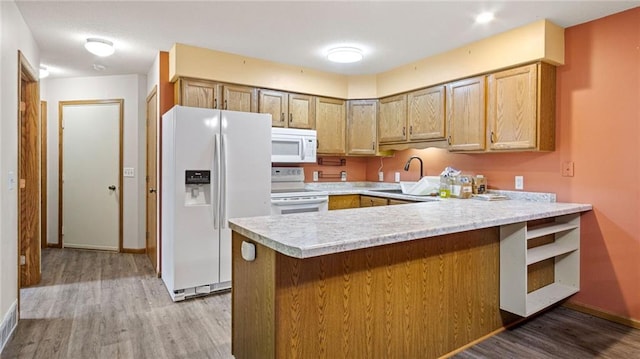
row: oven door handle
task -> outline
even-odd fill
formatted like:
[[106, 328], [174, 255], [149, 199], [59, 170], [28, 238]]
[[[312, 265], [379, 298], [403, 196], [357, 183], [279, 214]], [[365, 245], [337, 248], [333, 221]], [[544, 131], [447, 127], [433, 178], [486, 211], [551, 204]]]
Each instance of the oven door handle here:
[[310, 199], [296, 200], [276, 199], [272, 199], [271, 202], [272, 204], [277, 206], [288, 205], [315, 204], [318, 204], [327, 202], [329, 200], [326, 198], [319, 198], [315, 199]]

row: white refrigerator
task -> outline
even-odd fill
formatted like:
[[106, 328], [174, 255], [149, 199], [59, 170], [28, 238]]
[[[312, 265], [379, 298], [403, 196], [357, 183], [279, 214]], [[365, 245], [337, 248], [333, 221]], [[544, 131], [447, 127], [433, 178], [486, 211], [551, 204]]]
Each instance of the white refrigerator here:
[[161, 225], [161, 276], [173, 300], [177, 301], [231, 287], [231, 231], [228, 225], [228, 218], [270, 215], [271, 149], [271, 115], [175, 106], [162, 116]]

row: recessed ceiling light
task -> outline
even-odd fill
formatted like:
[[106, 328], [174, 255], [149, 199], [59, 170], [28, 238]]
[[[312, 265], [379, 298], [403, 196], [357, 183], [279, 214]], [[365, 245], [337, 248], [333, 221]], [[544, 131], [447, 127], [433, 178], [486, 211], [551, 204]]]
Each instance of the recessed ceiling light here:
[[476, 17], [476, 22], [482, 24], [487, 23], [493, 20], [494, 18], [494, 14], [491, 12], [483, 12]]
[[328, 60], [333, 62], [342, 63], [351, 63], [360, 61], [364, 58], [361, 50], [356, 48], [350, 47], [340, 47], [336, 48], [330, 49], [327, 55]]
[[42, 79], [43, 79], [49, 76], [50, 73], [49, 72], [46, 66], [40, 66], [39, 73], [39, 78]]
[[84, 46], [90, 52], [100, 57], [104, 57], [112, 55], [115, 51], [113, 43], [107, 40], [96, 38], [88, 38]]

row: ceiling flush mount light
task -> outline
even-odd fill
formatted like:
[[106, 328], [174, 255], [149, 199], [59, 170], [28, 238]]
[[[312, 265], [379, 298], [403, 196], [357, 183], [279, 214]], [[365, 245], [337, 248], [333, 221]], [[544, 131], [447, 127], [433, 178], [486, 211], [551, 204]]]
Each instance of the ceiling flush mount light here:
[[494, 19], [494, 14], [491, 12], [483, 12], [476, 17], [476, 22], [482, 24], [490, 22]]
[[39, 73], [39, 78], [42, 79], [43, 79], [49, 76], [50, 73], [49, 72], [46, 66], [40, 66]]
[[333, 62], [342, 63], [351, 63], [360, 61], [364, 58], [361, 50], [356, 48], [350, 47], [340, 47], [338, 48], [334, 48], [330, 50], [327, 55], [328, 60]]
[[101, 57], [111, 56], [115, 51], [113, 43], [107, 40], [96, 38], [88, 38], [84, 46], [91, 53]]

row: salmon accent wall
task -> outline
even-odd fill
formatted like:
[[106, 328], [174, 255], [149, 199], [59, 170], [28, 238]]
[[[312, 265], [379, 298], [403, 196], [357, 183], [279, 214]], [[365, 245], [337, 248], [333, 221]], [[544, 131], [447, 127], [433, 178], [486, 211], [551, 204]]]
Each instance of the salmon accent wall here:
[[[571, 298], [572, 302], [636, 321], [640, 320], [640, 33], [640, 6], [621, 13], [565, 29], [565, 66], [559, 66], [557, 74], [556, 151], [547, 153], [451, 154], [441, 149], [409, 150], [396, 153], [393, 158], [383, 158], [385, 181], [393, 181], [393, 172], [400, 171], [402, 180], [418, 180], [418, 162], [412, 162], [409, 172], [403, 170], [404, 164], [411, 155], [418, 155], [424, 160], [426, 175], [438, 175], [444, 167], [451, 165], [471, 174], [484, 174], [488, 179], [489, 188], [514, 190], [514, 175], [524, 175], [524, 190], [555, 192], [559, 202], [593, 203], [594, 211], [582, 215], [581, 246], [581, 291]], [[376, 182], [380, 158], [369, 158], [366, 168], [366, 180]], [[575, 162], [575, 177], [561, 177], [561, 166], [564, 161]]]
[[328, 165], [308, 164], [303, 164], [305, 175], [305, 182], [313, 182], [313, 171], [321, 171], [330, 177], [320, 178], [318, 182], [341, 182], [339, 175], [341, 171], [347, 171], [347, 181], [352, 182], [363, 181], [367, 181], [367, 166], [368, 160], [367, 158], [353, 157], [322, 157], [332, 163], [341, 158], [346, 160], [345, 165], [343, 166]]

